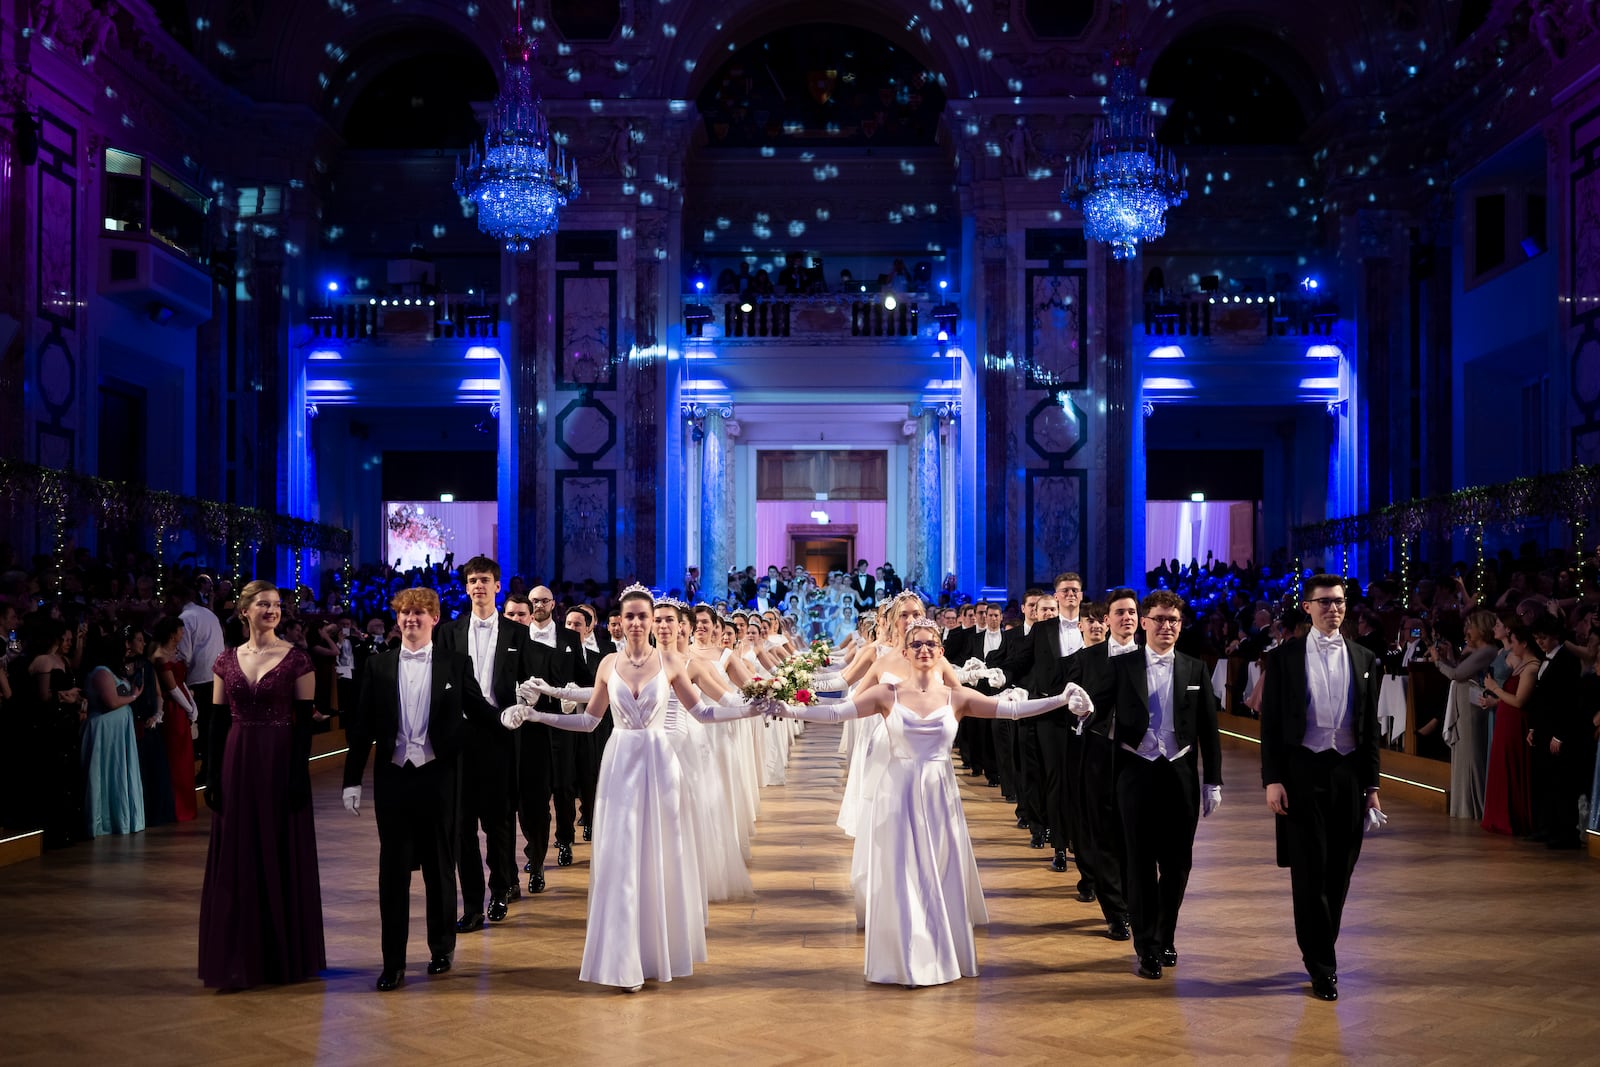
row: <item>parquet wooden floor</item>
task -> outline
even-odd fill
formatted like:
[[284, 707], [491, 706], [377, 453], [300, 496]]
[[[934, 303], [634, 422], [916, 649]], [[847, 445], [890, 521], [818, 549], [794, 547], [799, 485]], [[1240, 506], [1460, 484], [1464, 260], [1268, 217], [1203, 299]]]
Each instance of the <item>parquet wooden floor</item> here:
[[765, 789], [752, 866], [757, 901], [712, 906], [708, 962], [695, 975], [630, 996], [577, 983], [584, 931], [587, 847], [571, 869], [550, 868], [548, 893], [516, 903], [507, 923], [461, 939], [453, 974], [425, 977], [420, 880], [415, 884], [409, 983], [394, 994], [377, 995], [376, 832], [370, 811], [353, 819], [339, 805], [338, 758], [316, 764], [317, 814], [330, 971], [319, 982], [226, 995], [205, 991], [195, 978], [196, 917], [208, 822], [101, 840], [0, 871], [0, 1060], [9, 1063], [652, 1063], [966, 1063], [981, 1055], [1018, 1063], [1118, 1059], [1443, 1063], [1600, 1062], [1600, 867], [1577, 854], [1555, 855], [1394, 803], [1390, 828], [1366, 845], [1341, 943], [1341, 1001], [1330, 1005], [1308, 998], [1292, 935], [1287, 874], [1272, 865], [1272, 832], [1256, 781], [1255, 750], [1229, 742], [1225, 806], [1200, 826], [1196, 867], [1179, 931], [1180, 966], [1160, 983], [1135, 978], [1128, 946], [1104, 940], [1097, 908], [1071, 898], [1072, 876], [1049, 872], [1046, 854], [1028, 849], [994, 790], [962, 783], [993, 924], [978, 934], [982, 977], [917, 991], [866, 985], [847, 883], [848, 841], [832, 826], [841, 786], [835, 728], [814, 727], [796, 749], [788, 786]]

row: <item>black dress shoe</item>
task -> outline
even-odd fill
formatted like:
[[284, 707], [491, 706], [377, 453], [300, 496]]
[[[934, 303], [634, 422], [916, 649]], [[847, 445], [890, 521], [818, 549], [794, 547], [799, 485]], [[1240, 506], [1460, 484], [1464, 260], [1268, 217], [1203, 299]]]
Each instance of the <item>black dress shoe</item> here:
[[485, 921], [484, 913], [476, 913], [465, 915], [457, 921], [457, 927], [458, 933], [466, 933], [475, 932], [483, 929]]
[[523, 866], [524, 873], [532, 873], [535, 867], [530, 859]]
[[450, 971], [452, 966], [452, 958], [449, 953], [432, 957], [426, 969], [429, 975], [437, 975]]
[[1056, 849], [1053, 860], [1051, 864], [1051, 869], [1056, 872], [1065, 872], [1067, 869], [1067, 859], [1065, 850], [1061, 849]]
[[1164, 967], [1175, 967], [1178, 962], [1178, 955], [1174, 948], [1169, 947], [1162, 949], [1161, 956], [1161, 961]]
[[557, 860], [558, 866], [565, 867], [571, 866], [573, 862], [572, 847], [570, 844], [565, 844], [557, 843]]
[[528, 892], [531, 894], [543, 893], [546, 884], [544, 875], [542, 871], [537, 871], [530, 874], [528, 885]]
[[1091, 903], [1096, 900], [1096, 893], [1092, 885], [1086, 882], [1080, 882], [1077, 887], [1076, 898], [1079, 902]]
[[1114, 941], [1128, 941], [1131, 937], [1130, 927], [1127, 918], [1119, 916], [1108, 920], [1108, 926], [1107, 937]]
[[587, 842], [592, 840], [592, 829], [588, 824], [584, 824], [582, 831], [582, 839]]
[[1026, 819], [1018, 818], [1016, 821], [1017, 828], [1026, 829], [1028, 828], [1028, 823]]
[[1045, 839], [1039, 832], [1034, 832], [1030, 838], [1030, 847], [1036, 849], [1043, 849], [1045, 846]]
[[1162, 966], [1159, 956], [1153, 954], [1140, 957], [1136, 973], [1140, 977], [1153, 980], [1160, 979], [1162, 975]]
[[1053, 835], [1051, 829], [1047, 827], [1043, 831], [1043, 837], [1046, 842], [1052, 841]]
[[1334, 1001], [1338, 1000], [1337, 975], [1312, 976], [1312, 993], [1316, 998], [1326, 1001]]
[[521, 885], [516, 882], [512, 882], [508, 888], [505, 899], [509, 902], [513, 902], [521, 899], [522, 895]]
[[508, 915], [509, 903], [507, 897], [492, 897], [488, 912], [489, 921], [497, 923], [504, 921]]
[[381, 971], [376, 983], [376, 990], [382, 992], [392, 991], [404, 982], [404, 969], [400, 967], [390, 968], [386, 967]]

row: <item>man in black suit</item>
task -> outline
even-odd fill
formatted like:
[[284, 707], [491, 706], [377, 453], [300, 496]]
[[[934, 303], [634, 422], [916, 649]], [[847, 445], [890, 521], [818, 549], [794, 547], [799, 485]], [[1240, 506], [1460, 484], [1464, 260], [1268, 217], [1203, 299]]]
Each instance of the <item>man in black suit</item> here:
[[[581, 802], [582, 839], [592, 841], [592, 823], [599, 768], [604, 748], [613, 728], [607, 715], [592, 734], [575, 733], [568, 735], [574, 743], [576, 787], [574, 795], [558, 788], [555, 799], [556, 835], [558, 843], [565, 841], [569, 857], [577, 816], [577, 804]], [[603, 650], [595, 636], [595, 614], [588, 604], [580, 604], [567, 611], [565, 622], [572, 639], [569, 649], [573, 671], [572, 684], [584, 687], [593, 687], [599, 663], [611, 649]]]
[[876, 580], [873, 574], [868, 571], [868, 562], [864, 559], [857, 561], [856, 567], [849, 580], [855, 595], [858, 611], [865, 610], [874, 606], [876, 602]]
[[1332, 1001], [1338, 998], [1336, 943], [1352, 873], [1359, 856], [1367, 811], [1379, 812], [1379, 731], [1377, 709], [1382, 672], [1379, 662], [1365, 647], [1344, 640], [1340, 633], [1346, 610], [1345, 585], [1341, 577], [1324, 574], [1307, 579], [1301, 607], [1312, 616], [1312, 634], [1287, 640], [1267, 654], [1261, 702], [1261, 759], [1267, 805], [1276, 817], [1277, 863], [1290, 869], [1296, 935], [1316, 998]]
[[[462, 754], [462, 785], [458, 872], [463, 912], [457, 924], [458, 932], [475, 932], [484, 926], [484, 858], [479, 849], [479, 824], [484, 831], [488, 869], [488, 921], [499, 922], [507, 918], [510, 900], [519, 894], [515, 858], [515, 823], [516, 739], [496, 723], [489, 726], [474, 723], [467, 726]], [[500, 615], [496, 603], [501, 587], [499, 566], [491, 559], [478, 555], [463, 565], [462, 576], [472, 610], [435, 631], [439, 648], [469, 655], [479, 689], [495, 707], [509, 707], [517, 702], [516, 686], [532, 674], [528, 628]]]
[[[528, 893], [542, 893], [546, 885], [544, 866], [550, 845], [555, 764], [566, 739], [556, 740], [554, 732], [540, 723], [530, 723], [528, 729], [518, 730], [518, 816], [525, 840], [525, 872], [529, 875]], [[529, 610], [531, 675], [555, 686], [568, 684], [572, 678], [571, 636], [554, 617], [555, 603], [550, 588], [540, 585], [529, 590], [526, 599]], [[542, 695], [535, 706], [540, 710], [559, 713], [559, 700]], [[565, 854], [567, 864], [571, 862], [569, 841]], [[558, 861], [564, 856], [558, 847]]]
[[1136, 591], [1123, 587], [1110, 593], [1107, 615], [1108, 639], [1066, 659], [1063, 677], [1084, 687], [1096, 709], [1082, 726], [1075, 786], [1080, 828], [1075, 855], [1081, 872], [1092, 880], [1107, 926], [1107, 937], [1124, 942], [1132, 936], [1124, 889], [1125, 843], [1115, 792], [1117, 745], [1115, 739], [1116, 675], [1114, 669], [1116, 658], [1141, 652], [1135, 638], [1139, 625], [1139, 600]]
[[409, 923], [411, 870], [420, 867], [425, 887], [430, 976], [450, 971], [456, 938], [454, 872], [456, 868], [460, 758], [468, 728], [498, 723], [498, 712], [482, 697], [469, 655], [435, 647], [432, 642], [440, 611], [438, 596], [429, 588], [405, 588], [392, 600], [401, 628], [402, 647], [376, 655], [367, 664], [356, 714], [345, 721], [349, 745], [344, 774], [343, 803], [352, 814], [359, 814], [365, 766], [375, 740], [374, 800], [379, 836], [379, 904], [383, 965], [377, 984], [378, 991], [391, 991], [403, 982]]
[[1582, 670], [1578, 657], [1566, 645], [1563, 625], [1556, 616], [1546, 613], [1535, 620], [1530, 628], [1543, 657], [1531, 699], [1527, 706], [1534, 781], [1538, 783], [1536, 804], [1538, 835], [1550, 849], [1580, 848], [1577, 801], [1589, 785], [1589, 774], [1594, 765], [1590, 754], [1591, 723], [1581, 698]]
[[[1064, 683], [1064, 661], [1084, 647], [1079, 618], [1083, 593], [1082, 577], [1073, 571], [1057, 575], [1053, 585], [1057, 616], [1054, 622], [1036, 623], [1031, 632], [1031, 639], [1009, 666], [1008, 673], [1032, 695], [1053, 686], [1048, 692], [1059, 693]], [[1066, 712], [1057, 710], [1035, 718], [1040, 776], [1039, 798], [1051, 841], [1055, 850], [1051, 868], [1059, 873], [1067, 870], [1067, 848], [1073, 844], [1070, 781], [1077, 740]], [[1076, 895], [1086, 903], [1095, 899], [1094, 881], [1081, 869]]]
[[1115, 793], [1127, 856], [1123, 879], [1140, 977], [1159, 980], [1165, 967], [1176, 966], [1175, 932], [1192, 864], [1193, 844], [1199, 818], [1221, 805], [1220, 749], [1216, 701], [1204, 662], [1174, 650], [1183, 622], [1184, 600], [1170, 591], [1157, 590], [1147, 595], [1140, 607], [1146, 640], [1144, 654], [1121, 655], [1111, 660], [1115, 695], [1110, 727], [1116, 744]]

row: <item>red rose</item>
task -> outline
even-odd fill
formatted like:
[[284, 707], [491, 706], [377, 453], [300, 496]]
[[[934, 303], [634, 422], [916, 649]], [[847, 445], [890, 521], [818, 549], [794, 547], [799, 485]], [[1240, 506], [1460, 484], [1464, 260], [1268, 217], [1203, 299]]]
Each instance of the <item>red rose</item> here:
[[809, 705], [813, 699], [812, 693], [806, 689], [798, 689], [794, 697], [798, 703], [804, 705]]

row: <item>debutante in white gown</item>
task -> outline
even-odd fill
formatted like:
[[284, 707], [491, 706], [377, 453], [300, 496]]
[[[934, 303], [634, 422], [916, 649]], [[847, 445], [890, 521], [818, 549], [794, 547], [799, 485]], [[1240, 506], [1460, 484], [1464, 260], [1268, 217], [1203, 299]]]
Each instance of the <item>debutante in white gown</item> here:
[[989, 921], [950, 755], [958, 721], [949, 703], [923, 717], [897, 702], [884, 718], [890, 758], [874, 789], [858, 832], [858, 848], [864, 848], [867, 867], [865, 976], [870, 982], [914, 986], [942, 984], [979, 974], [973, 926]]
[[580, 980], [628, 989], [650, 978], [665, 981], [693, 974], [693, 963], [706, 961], [705, 892], [701, 885], [692, 828], [683, 825], [683, 772], [668, 731], [668, 684], [664, 670], [658, 670], [635, 695], [619, 677], [612, 677], [609, 706], [614, 728], [603, 757], [597, 787], [586, 938]]
[[685, 820], [692, 830], [701, 882], [708, 902], [752, 898], [754, 893], [724, 787], [721, 768], [713, 748], [716, 727], [723, 724], [693, 722], [669, 688], [668, 729], [684, 773], [682, 793]]

